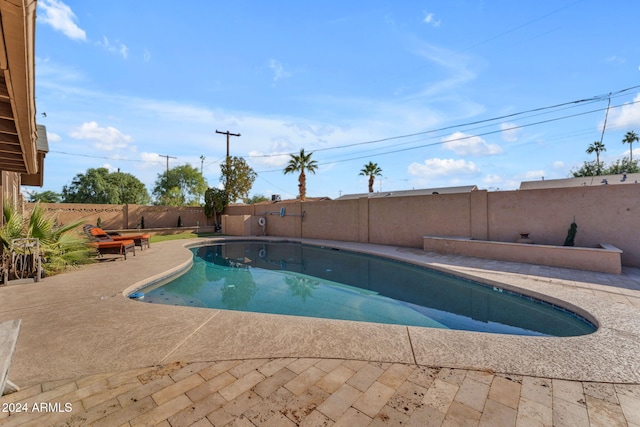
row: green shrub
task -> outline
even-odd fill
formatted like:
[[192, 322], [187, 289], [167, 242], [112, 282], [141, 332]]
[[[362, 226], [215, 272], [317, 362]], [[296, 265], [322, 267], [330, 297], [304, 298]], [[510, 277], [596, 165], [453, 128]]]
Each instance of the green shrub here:
[[575, 221], [575, 219], [571, 224], [569, 229], [563, 246], [575, 246], [575, 239], [577, 232], [577, 225]]
[[40, 250], [43, 261], [43, 268], [47, 276], [62, 272], [68, 268], [92, 262], [95, 255], [95, 250], [87, 244], [87, 238], [77, 230], [84, 222], [77, 221], [61, 226], [57, 225], [55, 219], [45, 216], [45, 210], [37, 203], [28, 219], [13, 209], [10, 203], [5, 202], [3, 211], [5, 223], [0, 229], [0, 238], [4, 250], [10, 250], [11, 240], [19, 238], [38, 238], [40, 243]]

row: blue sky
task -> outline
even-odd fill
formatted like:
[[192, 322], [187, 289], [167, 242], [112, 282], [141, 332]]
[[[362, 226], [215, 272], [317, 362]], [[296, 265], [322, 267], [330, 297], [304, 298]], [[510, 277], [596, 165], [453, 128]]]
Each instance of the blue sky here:
[[226, 153], [226, 139], [215, 130], [242, 134], [231, 138], [231, 155], [243, 157], [258, 174], [250, 194], [297, 196], [297, 176], [282, 174], [291, 153], [311, 150], [320, 167], [315, 175], [307, 175], [307, 197], [367, 192], [367, 178], [357, 174], [371, 160], [383, 170], [374, 190], [387, 191], [475, 184], [489, 190], [516, 189], [522, 180], [564, 178], [584, 161], [595, 159], [584, 152], [589, 144], [600, 139], [610, 94], [611, 105], [603, 141], [608, 151], [600, 156], [606, 163], [629, 155], [629, 146], [620, 142], [627, 131], [640, 132], [640, 56], [637, 31], [640, 3], [633, 1], [569, 0], [528, 2], [472, 0], [346, 2], [342, 1], [305, 2], [284, 0], [276, 2], [246, 1], [225, 2], [199, 0], [178, 5], [174, 2], [108, 0], [38, 0], [36, 35], [36, 100], [39, 123], [47, 127], [50, 151], [46, 158], [44, 189], [59, 192], [78, 173], [101, 166], [134, 174], [152, 190], [156, 178], [166, 167], [165, 155], [173, 156], [169, 167], [188, 164], [201, 169], [210, 186], [219, 186], [220, 164]]

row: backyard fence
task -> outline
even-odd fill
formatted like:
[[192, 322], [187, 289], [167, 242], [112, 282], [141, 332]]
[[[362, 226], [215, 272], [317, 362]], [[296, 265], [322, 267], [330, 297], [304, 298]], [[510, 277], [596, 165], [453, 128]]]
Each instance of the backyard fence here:
[[569, 228], [574, 219], [578, 226], [575, 246], [596, 248], [603, 244], [610, 244], [622, 250], [622, 264], [640, 267], [640, 234], [638, 230], [640, 211], [640, 184], [629, 184], [545, 189], [489, 192], [482, 190], [451, 194], [438, 194], [395, 197], [362, 197], [357, 199], [263, 203], [254, 205], [227, 206], [223, 219], [223, 233], [235, 235], [265, 235], [337, 240], [390, 245], [423, 249], [423, 236], [459, 237], [502, 242], [515, 242], [523, 234], [528, 234], [535, 243], [547, 245], [563, 245]]
[[[41, 203], [47, 214], [57, 217], [58, 223], [63, 224], [78, 220], [95, 225], [100, 224], [101, 228], [112, 230], [121, 230], [141, 228], [167, 228], [173, 228], [178, 226], [178, 220], [183, 227], [209, 226], [214, 225], [214, 218], [207, 218], [202, 207], [149, 206], [128, 204], [121, 205], [105, 204], [42, 203]], [[33, 210], [34, 203], [25, 203], [25, 211]]]

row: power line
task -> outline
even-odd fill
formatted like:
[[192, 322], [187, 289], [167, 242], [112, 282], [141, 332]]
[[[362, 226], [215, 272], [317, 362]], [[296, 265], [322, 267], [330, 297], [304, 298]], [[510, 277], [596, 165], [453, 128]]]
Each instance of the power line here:
[[[313, 150], [315, 152], [334, 150], [395, 140], [433, 133], [480, 124], [509, 119], [526, 114], [565, 107], [586, 103], [591, 103], [600, 101], [614, 94], [618, 95], [633, 89], [640, 88], [640, 84], [632, 87], [624, 89], [605, 95], [600, 95], [587, 98], [553, 105], [544, 107], [540, 107], [515, 113], [495, 117], [486, 119], [459, 124], [409, 134], [394, 136], [373, 140], [324, 148]], [[253, 158], [275, 157], [285, 155], [295, 154], [295, 152], [284, 153], [257, 155], [249, 155], [244, 157]]]
[[[535, 108], [515, 113], [434, 129], [414, 133], [343, 145], [318, 149], [313, 152], [337, 150], [358, 146], [367, 145], [425, 135], [435, 134], [427, 138], [395, 144], [395, 147], [414, 143], [439, 137], [437, 133], [457, 128], [461, 129], [476, 125], [484, 125], [478, 127], [464, 130], [468, 131], [490, 126], [489, 123], [534, 113], [532, 115], [523, 117], [524, 119], [572, 108], [582, 105], [587, 105], [607, 99], [614, 99], [626, 95], [627, 92], [640, 88], [640, 84], [603, 95], [599, 95], [588, 98], [542, 107]], [[143, 163], [157, 163], [153, 160], [129, 159], [92, 155], [51, 150], [51, 153], [90, 158], [102, 159], [116, 161], [123, 161]], [[516, 129], [574, 117], [580, 115], [603, 111], [605, 109], [599, 109], [575, 115], [570, 115], [510, 128]], [[278, 154], [254, 155], [242, 156], [246, 158], [264, 158], [282, 156], [296, 153], [276, 153]], [[640, 101], [633, 101], [629, 103], [617, 105], [609, 108], [617, 108], [638, 103]], [[427, 146], [445, 143], [440, 143], [417, 146], [409, 149], [421, 148]], [[487, 135], [500, 132], [499, 131], [477, 134], [476, 136]], [[219, 163], [222, 158], [209, 162], [204, 165]], [[397, 150], [376, 154], [380, 155], [405, 150]], [[268, 170], [262, 172], [272, 172], [275, 170]], [[379, 150], [387, 147], [382, 147], [374, 150]], [[348, 161], [350, 159], [337, 161]], [[228, 133], [215, 131], [224, 134]], [[228, 134], [236, 136], [236, 134]]]
[[[327, 165], [373, 157], [407, 151], [422, 148], [445, 144], [445, 143], [459, 141], [474, 138], [480, 136], [485, 136], [503, 132], [503, 129], [497, 130], [454, 138], [421, 145], [398, 149], [397, 146], [392, 150], [380, 153], [363, 155], [361, 156], [327, 162], [323, 162], [320, 164]], [[514, 130], [567, 119], [600, 112], [609, 108], [617, 108], [629, 105], [640, 103], [640, 100], [602, 109], [597, 109], [560, 117], [540, 121], [522, 125], [510, 127], [509, 130]], [[275, 169], [256, 172], [261, 173], [279, 172], [282, 169]], [[437, 136], [432, 136], [434, 137], [424, 138], [422, 141], [437, 138]], [[412, 141], [413, 143], [421, 141], [421, 139], [417, 141]]]

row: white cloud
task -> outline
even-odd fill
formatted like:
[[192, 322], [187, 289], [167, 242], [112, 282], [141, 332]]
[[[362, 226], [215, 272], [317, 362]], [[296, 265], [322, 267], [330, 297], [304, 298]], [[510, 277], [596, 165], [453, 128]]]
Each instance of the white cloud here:
[[[632, 126], [640, 126], [640, 93], [633, 99], [633, 103], [625, 103], [622, 107], [609, 110], [609, 119], [607, 127], [611, 126], [614, 128], [620, 127], [624, 128]], [[600, 130], [604, 124], [600, 123]]]
[[615, 55], [613, 55], [605, 59], [606, 62], [614, 63], [618, 63], [623, 64], [627, 62], [626, 58], [617, 56]]
[[119, 54], [126, 60], [128, 56], [128, 50], [127, 46], [120, 42], [116, 40], [115, 44], [112, 44], [106, 36], [103, 36], [103, 40], [96, 43], [99, 46], [112, 53]]
[[526, 180], [539, 180], [543, 179], [545, 175], [545, 171], [543, 170], [535, 170], [533, 171], [527, 171], [522, 177]]
[[58, 142], [62, 140], [62, 138], [58, 134], [51, 132], [47, 131], [47, 140], [50, 142]]
[[464, 156], [482, 156], [500, 154], [503, 150], [499, 145], [493, 144], [488, 144], [485, 140], [480, 137], [466, 134], [462, 132], [456, 132], [451, 135], [442, 139], [444, 143], [443, 147], [454, 152], [459, 155]]
[[434, 14], [432, 13], [427, 13], [423, 21], [423, 22], [428, 24], [436, 28], [440, 26], [441, 22], [440, 20], [436, 19]]
[[430, 97], [437, 95], [445, 94], [451, 97], [451, 92], [460, 86], [475, 79], [476, 73], [471, 67], [471, 58], [465, 55], [441, 47], [426, 43], [422, 43], [417, 49], [417, 54], [434, 63], [443, 69], [447, 73], [446, 77], [431, 84], [418, 94], [419, 97]]
[[141, 152], [140, 155], [140, 159], [144, 161], [145, 162], [158, 162], [158, 163], [162, 162], [166, 162], [165, 158], [161, 157], [158, 153], [150, 152]]
[[426, 178], [432, 178], [459, 175], [475, 175], [480, 171], [473, 162], [468, 162], [462, 159], [444, 159], [434, 158], [425, 160], [424, 164], [415, 162], [409, 165], [408, 170], [409, 174], [417, 177]]
[[556, 161], [552, 163], [552, 168], [558, 170], [566, 169], [565, 168], [565, 163], [561, 161]]
[[83, 123], [81, 126], [73, 130], [70, 134], [72, 138], [77, 139], [94, 141], [97, 149], [105, 151], [112, 151], [114, 150], [128, 147], [129, 143], [133, 141], [132, 137], [123, 133], [114, 127], [99, 127], [98, 123], [94, 121]]
[[294, 146], [287, 137], [280, 136], [272, 138], [271, 146], [268, 152], [264, 152], [260, 150], [251, 150], [249, 153], [250, 160], [253, 164], [266, 167], [280, 168], [285, 166], [291, 158], [288, 153], [296, 151]]
[[521, 129], [519, 128], [517, 124], [511, 123], [501, 123], [502, 136], [503, 140], [507, 142], [517, 142], [518, 140]]
[[268, 167], [272, 167], [277, 168], [284, 167], [288, 163], [291, 158], [289, 154], [276, 154], [272, 153], [268, 154], [263, 152], [254, 150], [249, 152], [249, 156], [252, 163], [263, 166]]
[[150, 51], [146, 48], [145, 47], [143, 54], [143, 58], [144, 62], [149, 62], [151, 59], [151, 55]]
[[268, 67], [273, 71], [274, 75], [273, 79], [274, 83], [279, 80], [282, 79], [287, 78], [291, 76], [291, 73], [285, 70], [283, 65], [278, 61], [274, 59], [270, 59]]
[[291, 129], [296, 132], [297, 136], [304, 138], [309, 137], [317, 139], [321, 139], [330, 136], [336, 132], [336, 128], [332, 126], [324, 125], [315, 125], [303, 122], [297, 122], [293, 123], [289, 123], [285, 124], [286, 127]]
[[488, 174], [483, 180], [483, 183], [486, 184], [491, 185], [489, 184], [494, 184], [502, 182], [503, 178], [497, 175], [492, 174]]
[[159, 166], [166, 166], [166, 159], [162, 157], [157, 153], [151, 152], [139, 152], [139, 157], [142, 162], [137, 166], [141, 169], [155, 169]]
[[38, 3], [38, 7], [44, 11], [44, 14], [39, 16], [39, 21], [48, 24], [56, 30], [60, 31], [68, 37], [72, 39], [82, 40], [86, 40], [86, 35], [85, 31], [78, 27], [74, 21], [76, 21], [76, 17], [70, 7], [61, 1], [57, 0], [40, 0]]

